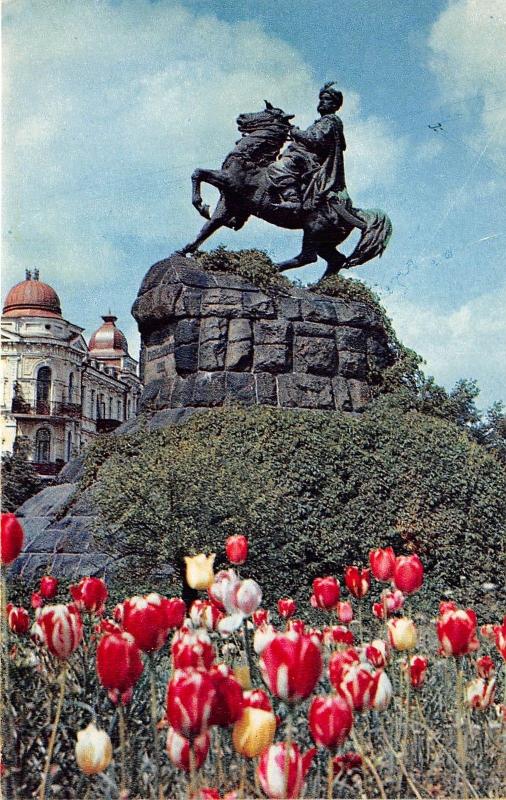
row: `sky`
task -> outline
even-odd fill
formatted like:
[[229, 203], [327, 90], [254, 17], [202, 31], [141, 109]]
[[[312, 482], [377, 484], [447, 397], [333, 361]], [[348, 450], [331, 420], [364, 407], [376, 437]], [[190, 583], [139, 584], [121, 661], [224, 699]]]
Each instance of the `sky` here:
[[[191, 205], [190, 176], [196, 166], [218, 168], [238, 137], [235, 120], [239, 113], [262, 109], [264, 98], [295, 116], [294, 123], [303, 128], [315, 120], [319, 89], [326, 81], [335, 80], [345, 96], [341, 115], [347, 140], [346, 171], [348, 190], [356, 207], [382, 207], [392, 219], [395, 232], [384, 256], [345, 274], [363, 281], [378, 293], [402, 341], [423, 355], [425, 372], [450, 389], [459, 378], [477, 379], [481, 392], [477, 403], [483, 408], [506, 397], [506, 6], [501, 0], [256, 0], [3, 0], [3, 294], [31, 268], [39, 267], [41, 279], [58, 290], [65, 318], [84, 327], [87, 338], [99, 326], [102, 313], [114, 312], [135, 356], [140, 341], [130, 309], [146, 269], [195, 237], [202, 220]], [[297, 254], [302, 236], [253, 219], [240, 232], [219, 231], [202, 249], [224, 244], [232, 249], [258, 247], [279, 261]], [[323, 262], [287, 274], [306, 282], [316, 281], [324, 271]], [[218, 194], [211, 188], [204, 191], [207, 201], [215, 202]], [[341, 246], [348, 253], [354, 241]]]

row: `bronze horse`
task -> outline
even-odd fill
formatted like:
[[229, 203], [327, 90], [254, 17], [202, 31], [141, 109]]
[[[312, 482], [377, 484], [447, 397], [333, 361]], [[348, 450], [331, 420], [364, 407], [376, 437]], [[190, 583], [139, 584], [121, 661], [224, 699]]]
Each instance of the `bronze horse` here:
[[[320, 198], [315, 207], [286, 208], [279, 200], [267, 174], [267, 167], [277, 159], [281, 148], [289, 136], [292, 116], [266, 102], [266, 108], [262, 111], [238, 115], [237, 126], [242, 135], [235, 148], [226, 158], [220, 170], [196, 169], [192, 176], [192, 204], [207, 221], [196, 238], [178, 252], [186, 255], [196, 251], [202, 243], [223, 225], [238, 231], [251, 214], [280, 227], [303, 230], [302, 250], [296, 257], [276, 265], [280, 271], [303, 266], [313, 262], [320, 256], [327, 262], [326, 276], [363, 263], [383, 253], [391, 234], [392, 226], [388, 217], [382, 210], [363, 210], [353, 207], [349, 199], [343, 200], [334, 192]], [[209, 206], [202, 202], [201, 183], [206, 182], [220, 190], [220, 198], [211, 216]], [[361, 229], [361, 237], [352, 254], [348, 258], [336, 249], [355, 227]]]

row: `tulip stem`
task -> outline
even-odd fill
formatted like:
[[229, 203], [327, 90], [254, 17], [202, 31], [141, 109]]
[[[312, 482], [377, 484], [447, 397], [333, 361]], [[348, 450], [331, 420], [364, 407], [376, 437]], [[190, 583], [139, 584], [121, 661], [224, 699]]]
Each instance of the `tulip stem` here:
[[362, 598], [359, 598], [358, 603], [358, 615], [359, 629], [360, 643], [363, 644], [363, 634], [362, 613]]
[[290, 766], [290, 761], [292, 746], [292, 710], [289, 706], [286, 723], [286, 738], [285, 749], [284, 772], [284, 785], [285, 797], [288, 797], [289, 770]]
[[332, 800], [333, 795], [334, 773], [334, 762], [332, 753], [330, 753], [328, 759], [327, 787], [327, 800]]
[[242, 800], [245, 796], [246, 772], [246, 758], [243, 756], [241, 756], [240, 782], [239, 791], [239, 796], [240, 800]]
[[156, 681], [156, 673], [153, 653], [149, 653], [148, 657], [149, 667], [150, 689], [150, 707], [154, 749], [155, 775], [155, 795], [162, 800], [162, 790], [160, 784], [160, 769], [159, 746], [159, 739], [157, 723], [157, 704]]
[[57, 730], [61, 715], [65, 694], [67, 670], [67, 661], [63, 666], [59, 677], [60, 689], [56, 711], [50, 739], [48, 747], [46, 761], [39, 791], [39, 800], [45, 800], [47, 780], [56, 739]]
[[363, 760], [366, 766], [371, 773], [375, 781], [382, 799], [387, 800], [383, 784], [375, 767], [370, 758], [367, 756], [355, 730], [356, 729], [352, 729], [351, 734], [352, 739], [356, 748]]
[[242, 624], [244, 643], [245, 652], [247, 665], [248, 665], [249, 677], [251, 681], [252, 675], [252, 663], [248, 635], [247, 626], [247, 622], [245, 618]]
[[189, 762], [190, 772], [188, 788], [188, 800], [192, 800], [192, 799], [196, 793], [195, 779], [196, 775], [195, 764], [195, 756], [193, 748], [193, 743], [190, 739], [189, 748]]
[[465, 800], [468, 798], [468, 792], [466, 770], [466, 752], [463, 727], [463, 666], [462, 657], [456, 657], [456, 668], [457, 672], [456, 681], [456, 726], [457, 748], [458, 758], [463, 777], [463, 788], [464, 792], [463, 796]]
[[119, 735], [120, 739], [120, 795], [121, 797], [125, 796], [127, 792], [126, 769], [126, 730], [124, 710], [120, 699], [118, 706]]

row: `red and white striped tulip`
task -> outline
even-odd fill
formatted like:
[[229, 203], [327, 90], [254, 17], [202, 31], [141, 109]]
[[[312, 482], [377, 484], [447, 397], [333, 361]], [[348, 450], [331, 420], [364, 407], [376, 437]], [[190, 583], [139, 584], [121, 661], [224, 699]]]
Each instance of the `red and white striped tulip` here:
[[350, 704], [342, 697], [337, 695], [323, 697], [319, 696], [314, 698], [309, 708], [308, 719], [311, 735], [316, 744], [333, 750], [344, 743], [351, 730], [353, 723], [353, 713]]
[[362, 770], [362, 757], [357, 753], [351, 751], [339, 756], [335, 756], [333, 760], [334, 776], [337, 780], [349, 779], [356, 775], [360, 774]]
[[258, 608], [252, 615], [252, 620], [254, 625], [258, 627], [265, 623], [269, 623], [270, 619], [270, 612], [266, 609], [262, 608]]
[[43, 632], [45, 645], [52, 654], [62, 660], [67, 659], [76, 649], [81, 641], [83, 634], [83, 625], [79, 610], [73, 605], [61, 605], [47, 606], [40, 611], [37, 622]]
[[33, 592], [31, 596], [31, 605], [33, 609], [38, 609], [42, 607], [44, 602], [44, 600], [42, 596], [39, 592]]
[[268, 644], [273, 640], [276, 635], [276, 632], [274, 628], [271, 624], [261, 624], [255, 631], [253, 638], [253, 647], [257, 655], [260, 655]]
[[345, 668], [342, 673], [341, 679], [339, 683], [336, 687], [337, 692], [346, 699], [356, 712], [364, 711], [371, 707], [372, 699], [376, 687], [374, 673], [372, 668], [369, 664], [359, 663]]
[[205, 630], [201, 629], [196, 630], [186, 629], [182, 629], [176, 632], [172, 640], [171, 647], [175, 669], [183, 669], [188, 667], [192, 667], [196, 669], [209, 669], [213, 663], [215, 658], [215, 651], [208, 634]]
[[344, 673], [351, 666], [360, 664], [360, 656], [358, 652], [355, 648], [351, 647], [345, 650], [333, 653], [329, 661], [328, 669], [329, 671], [329, 678], [333, 687], [337, 690], [341, 683]]
[[381, 639], [376, 639], [365, 647], [365, 657], [375, 668], [383, 668], [388, 664], [390, 657], [390, 651], [388, 643]]
[[28, 611], [22, 607], [17, 607], [10, 603], [6, 607], [8, 625], [11, 631], [19, 635], [23, 635], [27, 633], [30, 627], [30, 619]]
[[289, 619], [291, 617], [296, 613], [297, 609], [297, 605], [293, 598], [287, 597], [283, 598], [280, 598], [277, 603], [277, 609], [280, 616], [285, 619]]
[[380, 619], [385, 619], [385, 608], [387, 617], [398, 611], [403, 607], [405, 599], [404, 596], [400, 590], [397, 589], [393, 591], [385, 590], [381, 596], [381, 602], [375, 603], [373, 605], [373, 614]]
[[216, 691], [212, 677], [206, 672], [190, 668], [185, 669], [176, 669], [167, 687], [166, 708], [166, 714], [169, 724], [181, 735], [189, 739], [199, 736], [206, 731], [209, 726]]
[[206, 628], [209, 631], [216, 630], [220, 621], [223, 617], [223, 613], [210, 601], [197, 599], [192, 603], [189, 614], [191, 621], [195, 628], [202, 627]]
[[351, 630], [341, 625], [332, 625], [330, 626], [326, 626], [323, 630], [323, 640], [325, 645], [330, 647], [333, 645], [345, 644], [350, 646], [354, 644], [354, 636]]
[[506, 615], [501, 626], [494, 626], [493, 630], [496, 647], [499, 652], [504, 660], [506, 661]]
[[243, 698], [244, 707], [256, 708], [272, 712], [272, 705], [268, 695], [263, 689], [257, 688], [250, 690], [244, 691]]
[[495, 696], [496, 686], [496, 681], [494, 676], [487, 681], [479, 677], [468, 683], [465, 690], [465, 697], [467, 705], [478, 710], [485, 710], [493, 704]]
[[189, 773], [191, 768], [190, 761], [190, 748], [192, 748], [194, 769], [199, 769], [204, 764], [209, 750], [210, 742], [210, 735], [206, 732], [194, 738], [191, 742], [185, 737], [178, 733], [173, 727], [169, 727], [167, 735], [166, 748], [167, 755], [174, 766]]
[[124, 630], [134, 637], [139, 648], [145, 652], [151, 652], [159, 650], [166, 642], [169, 630], [182, 624], [185, 612], [185, 603], [179, 598], [174, 598], [170, 600], [155, 593], [151, 593], [145, 596], [135, 596], [123, 602], [123, 616], [122, 623]]
[[316, 607], [329, 611], [336, 607], [340, 597], [340, 585], [338, 580], [332, 576], [316, 578], [312, 582], [313, 594], [311, 600], [311, 604]]
[[396, 559], [393, 574], [393, 580], [396, 587], [405, 594], [411, 594], [417, 591], [423, 585], [424, 571], [422, 563], [418, 555], [414, 554], [409, 556], [398, 556]]
[[409, 678], [412, 686], [417, 689], [421, 687], [424, 683], [428, 667], [428, 660], [426, 657], [419, 655], [414, 655], [409, 660], [409, 662], [403, 662], [402, 667], [406, 672], [409, 663]]
[[262, 600], [262, 593], [261, 588], [257, 582], [252, 579], [246, 579], [239, 582], [234, 588], [230, 601], [233, 605], [235, 610], [239, 611], [246, 616], [250, 615], [259, 607]]
[[248, 555], [248, 540], [246, 536], [238, 534], [227, 538], [226, 543], [226, 555], [229, 562], [235, 565], [241, 565], [245, 563]]
[[291, 743], [290, 750], [285, 742], [271, 745], [262, 755], [259, 762], [257, 772], [262, 788], [267, 797], [275, 799], [288, 798], [294, 798], [299, 796], [303, 786], [306, 774], [309, 769], [316, 750], [315, 747], [302, 756], [296, 743]]
[[487, 679], [493, 676], [495, 672], [495, 664], [493, 660], [490, 656], [486, 655], [477, 659], [476, 663], [476, 667], [478, 676], [482, 678]]
[[377, 711], [384, 711], [389, 705], [393, 695], [393, 690], [391, 682], [386, 672], [382, 669], [378, 669], [374, 674], [373, 679], [373, 683], [370, 695], [370, 707]]
[[56, 596], [58, 588], [58, 581], [55, 577], [46, 575], [41, 578], [40, 583], [40, 595], [46, 600], [51, 600]]
[[105, 602], [108, 596], [108, 590], [106, 584], [102, 579], [94, 577], [85, 577], [76, 585], [70, 586], [70, 592], [75, 603], [80, 610], [100, 616], [104, 613], [105, 607]]
[[370, 586], [370, 568], [359, 569], [356, 565], [346, 567], [345, 573], [345, 584], [351, 594], [358, 599], [363, 598], [369, 590]]
[[12, 513], [2, 513], [0, 527], [0, 562], [4, 565], [8, 565], [17, 559], [22, 549], [24, 541], [24, 531], [17, 517]]
[[120, 701], [124, 704], [130, 701], [133, 688], [142, 674], [144, 667], [139, 649], [133, 636], [126, 632], [114, 632], [103, 636], [97, 647], [96, 662], [97, 672], [100, 682], [108, 691], [109, 696], [112, 702], [116, 703]]
[[373, 576], [379, 581], [384, 582], [391, 580], [394, 570], [396, 558], [392, 547], [385, 548], [380, 548], [370, 551], [369, 556], [370, 565]]
[[474, 651], [480, 646], [476, 636], [476, 631], [477, 621], [475, 612], [471, 609], [457, 609], [450, 608], [443, 613], [438, 619], [436, 623], [436, 632], [441, 645], [441, 649], [444, 655], [457, 657], [462, 656]]
[[271, 693], [287, 703], [296, 703], [308, 697], [312, 692], [321, 675], [323, 663], [321, 649], [311, 636], [304, 634], [299, 634], [294, 631], [288, 631], [276, 635], [264, 649], [260, 657], [259, 663], [262, 676]]
[[345, 624], [349, 624], [353, 619], [353, 608], [351, 602], [347, 601], [340, 601], [337, 605], [336, 609], [337, 611], [337, 615], [341, 623]]
[[220, 610], [225, 611], [229, 614], [236, 613], [236, 608], [233, 602], [233, 597], [236, 587], [240, 584], [240, 580], [236, 573], [233, 569], [219, 571], [214, 577], [214, 580], [208, 588], [208, 594], [209, 598]]

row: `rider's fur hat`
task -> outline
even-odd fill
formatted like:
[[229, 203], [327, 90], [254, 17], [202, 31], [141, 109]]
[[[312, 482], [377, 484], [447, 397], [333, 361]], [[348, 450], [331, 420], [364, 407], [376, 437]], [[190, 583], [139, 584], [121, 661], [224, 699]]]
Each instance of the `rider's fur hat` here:
[[328, 82], [320, 89], [319, 96], [320, 100], [325, 95], [331, 98], [335, 104], [336, 110], [340, 108], [343, 102], [343, 95], [341, 91], [332, 88], [335, 84], [335, 82]]

